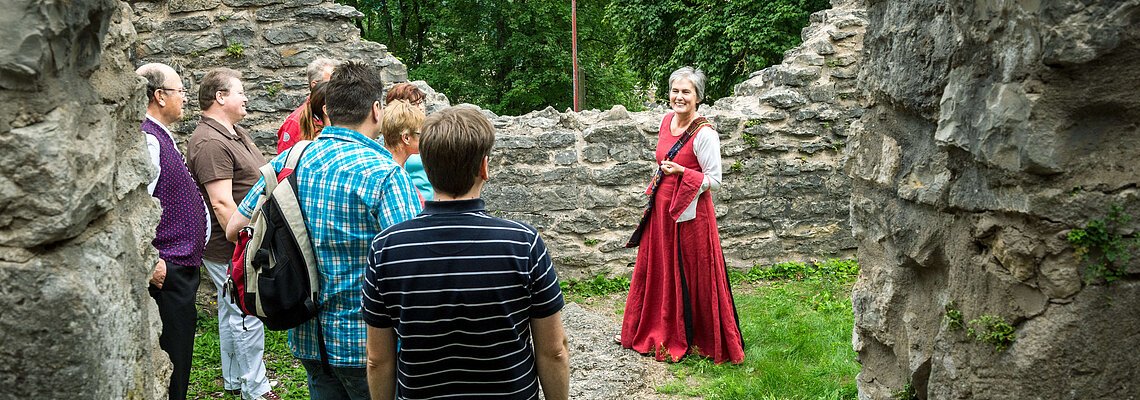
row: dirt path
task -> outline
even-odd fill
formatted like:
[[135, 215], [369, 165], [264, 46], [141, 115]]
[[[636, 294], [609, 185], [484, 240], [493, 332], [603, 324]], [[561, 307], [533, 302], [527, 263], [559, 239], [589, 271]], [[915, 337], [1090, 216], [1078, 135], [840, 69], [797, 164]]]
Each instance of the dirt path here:
[[568, 303], [562, 311], [562, 316], [569, 338], [571, 357], [571, 377], [570, 398], [578, 400], [608, 399], [645, 399], [656, 400], [690, 398], [657, 393], [655, 388], [674, 379], [665, 364], [623, 348], [613, 342], [612, 337], [620, 331], [620, 316], [616, 313], [624, 302], [624, 297], [610, 296], [586, 300], [582, 303]]

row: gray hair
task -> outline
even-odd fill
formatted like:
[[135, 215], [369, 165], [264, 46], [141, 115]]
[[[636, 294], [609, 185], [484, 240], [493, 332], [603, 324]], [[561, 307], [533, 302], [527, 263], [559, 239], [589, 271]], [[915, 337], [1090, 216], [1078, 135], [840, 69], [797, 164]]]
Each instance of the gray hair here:
[[683, 79], [689, 80], [695, 86], [697, 100], [698, 102], [703, 101], [704, 97], [706, 80], [706, 76], [703, 71], [689, 66], [685, 66], [674, 71], [670, 74], [668, 82], [671, 87], [676, 80]]
[[322, 72], [329, 67], [335, 68], [341, 64], [341, 62], [337, 60], [328, 58], [320, 57], [309, 63], [306, 69], [307, 79], [308, 82], [319, 81], [322, 77]]

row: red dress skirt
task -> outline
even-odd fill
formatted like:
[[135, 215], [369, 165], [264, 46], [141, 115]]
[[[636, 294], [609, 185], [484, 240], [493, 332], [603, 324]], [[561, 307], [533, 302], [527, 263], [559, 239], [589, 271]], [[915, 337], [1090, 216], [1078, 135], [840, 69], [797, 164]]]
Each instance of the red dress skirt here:
[[[686, 168], [682, 175], [666, 175], [660, 183], [649, 222], [641, 239], [623, 319], [621, 336], [622, 346], [646, 354], [652, 354], [659, 360], [678, 361], [690, 352], [711, 358], [716, 363], [726, 362], [741, 363], [744, 358], [743, 344], [722, 251], [710, 192], [699, 192], [704, 176], [692, 147], [694, 140], [690, 139], [672, 160]], [[662, 120], [655, 157], [659, 164], [678, 138], [671, 135], [669, 128], [673, 112]], [[694, 198], [698, 198], [695, 219], [678, 223], [677, 219]]]

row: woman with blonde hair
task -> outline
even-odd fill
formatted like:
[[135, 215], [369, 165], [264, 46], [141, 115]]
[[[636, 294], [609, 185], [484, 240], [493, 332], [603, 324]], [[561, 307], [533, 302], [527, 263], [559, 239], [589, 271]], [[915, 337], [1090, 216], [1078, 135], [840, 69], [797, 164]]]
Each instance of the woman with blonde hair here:
[[404, 100], [396, 100], [388, 104], [383, 113], [381, 131], [385, 148], [391, 152], [397, 164], [404, 166], [410, 156], [419, 153], [419, 135], [425, 119], [425, 115], [421, 109]]

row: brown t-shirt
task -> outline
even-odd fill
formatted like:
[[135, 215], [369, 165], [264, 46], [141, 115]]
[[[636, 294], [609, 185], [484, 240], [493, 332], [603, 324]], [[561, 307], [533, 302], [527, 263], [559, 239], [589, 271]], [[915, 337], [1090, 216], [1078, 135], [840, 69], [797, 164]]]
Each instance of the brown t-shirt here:
[[[198, 185], [204, 199], [210, 204], [210, 198], [205, 188], [205, 184], [217, 180], [232, 179], [232, 193], [234, 204], [239, 204], [260, 177], [259, 168], [266, 163], [266, 159], [255, 145], [245, 129], [235, 124], [236, 135], [230, 133], [223, 124], [211, 118], [203, 116], [194, 131], [188, 145], [187, 154], [187, 164]], [[210, 240], [205, 249], [204, 258], [214, 262], [229, 262], [235, 246], [225, 238], [225, 228], [221, 225], [211, 206], [212, 231]]]

